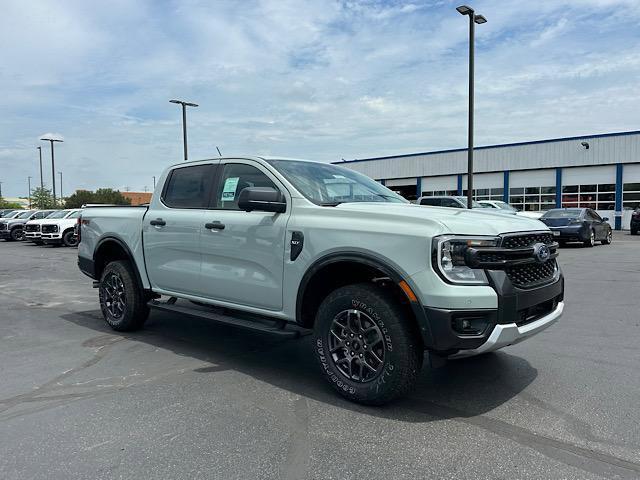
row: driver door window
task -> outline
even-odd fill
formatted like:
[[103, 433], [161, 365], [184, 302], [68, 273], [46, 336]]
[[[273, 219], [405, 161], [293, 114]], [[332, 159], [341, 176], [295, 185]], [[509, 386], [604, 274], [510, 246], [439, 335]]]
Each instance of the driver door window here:
[[231, 210], [239, 210], [238, 205], [238, 200], [240, 193], [244, 188], [251, 187], [269, 187], [278, 190], [276, 186], [265, 174], [255, 167], [247, 164], [225, 164], [216, 194], [215, 201], [213, 203], [216, 209]]

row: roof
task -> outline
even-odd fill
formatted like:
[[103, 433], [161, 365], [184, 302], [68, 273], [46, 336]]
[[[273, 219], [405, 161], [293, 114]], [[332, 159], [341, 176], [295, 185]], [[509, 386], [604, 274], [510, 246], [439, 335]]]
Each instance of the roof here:
[[[474, 147], [474, 151], [488, 149], [540, 144], [556, 142], [581, 140], [598, 138], [624, 136], [635, 135], [640, 134], [640, 130], [635, 131], [617, 132], [610, 133], [587, 135], [540, 140], [501, 144]], [[405, 154], [357, 159], [332, 162], [334, 164], [352, 163], [359, 162], [409, 157], [458, 152], [468, 151], [468, 147], [460, 148]]]

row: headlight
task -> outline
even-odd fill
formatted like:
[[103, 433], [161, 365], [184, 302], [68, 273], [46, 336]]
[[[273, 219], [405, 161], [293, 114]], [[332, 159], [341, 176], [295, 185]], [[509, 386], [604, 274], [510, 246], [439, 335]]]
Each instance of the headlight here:
[[471, 285], [487, 285], [488, 283], [484, 270], [470, 268], [466, 265], [465, 256], [467, 247], [493, 247], [498, 246], [499, 239], [494, 237], [476, 237], [454, 236], [448, 235], [434, 238], [434, 249], [433, 256], [434, 266], [437, 272], [449, 283]]

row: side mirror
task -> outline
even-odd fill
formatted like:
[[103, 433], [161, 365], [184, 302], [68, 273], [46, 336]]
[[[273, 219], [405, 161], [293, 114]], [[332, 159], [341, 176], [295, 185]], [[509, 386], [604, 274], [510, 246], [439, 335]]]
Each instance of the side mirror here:
[[605, 222], [608, 222], [609, 220], [609, 218], [608, 217], [604, 217], [601, 219]]
[[253, 210], [280, 213], [286, 212], [286, 199], [282, 193], [270, 187], [245, 187], [240, 193], [238, 200], [238, 207], [242, 210], [249, 212]]

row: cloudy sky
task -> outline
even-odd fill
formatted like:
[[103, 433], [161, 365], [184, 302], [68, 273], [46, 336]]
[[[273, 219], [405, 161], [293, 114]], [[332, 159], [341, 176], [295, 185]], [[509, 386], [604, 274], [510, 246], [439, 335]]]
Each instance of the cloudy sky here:
[[[180, 97], [201, 104], [188, 112], [190, 159], [213, 157], [218, 145], [224, 155], [267, 154], [327, 161], [462, 147], [466, 141], [467, 63], [468, 23], [454, 9], [460, 2], [428, 0], [401, 1], [345, 0], [184, 1], [137, 0], [73, 1], [3, 0], [0, 22], [0, 177], [4, 196], [26, 195], [27, 175], [38, 179], [37, 144], [42, 133], [60, 133], [66, 142], [56, 148], [56, 170], [63, 170], [65, 194], [77, 188], [115, 187], [142, 191], [163, 168], [182, 159], [180, 109], [167, 100]], [[471, 3], [489, 22], [477, 27], [476, 98], [476, 145], [483, 145], [576, 135], [640, 129], [640, 0], [477, 1]], [[49, 148], [45, 145], [46, 183], [50, 184]]]

